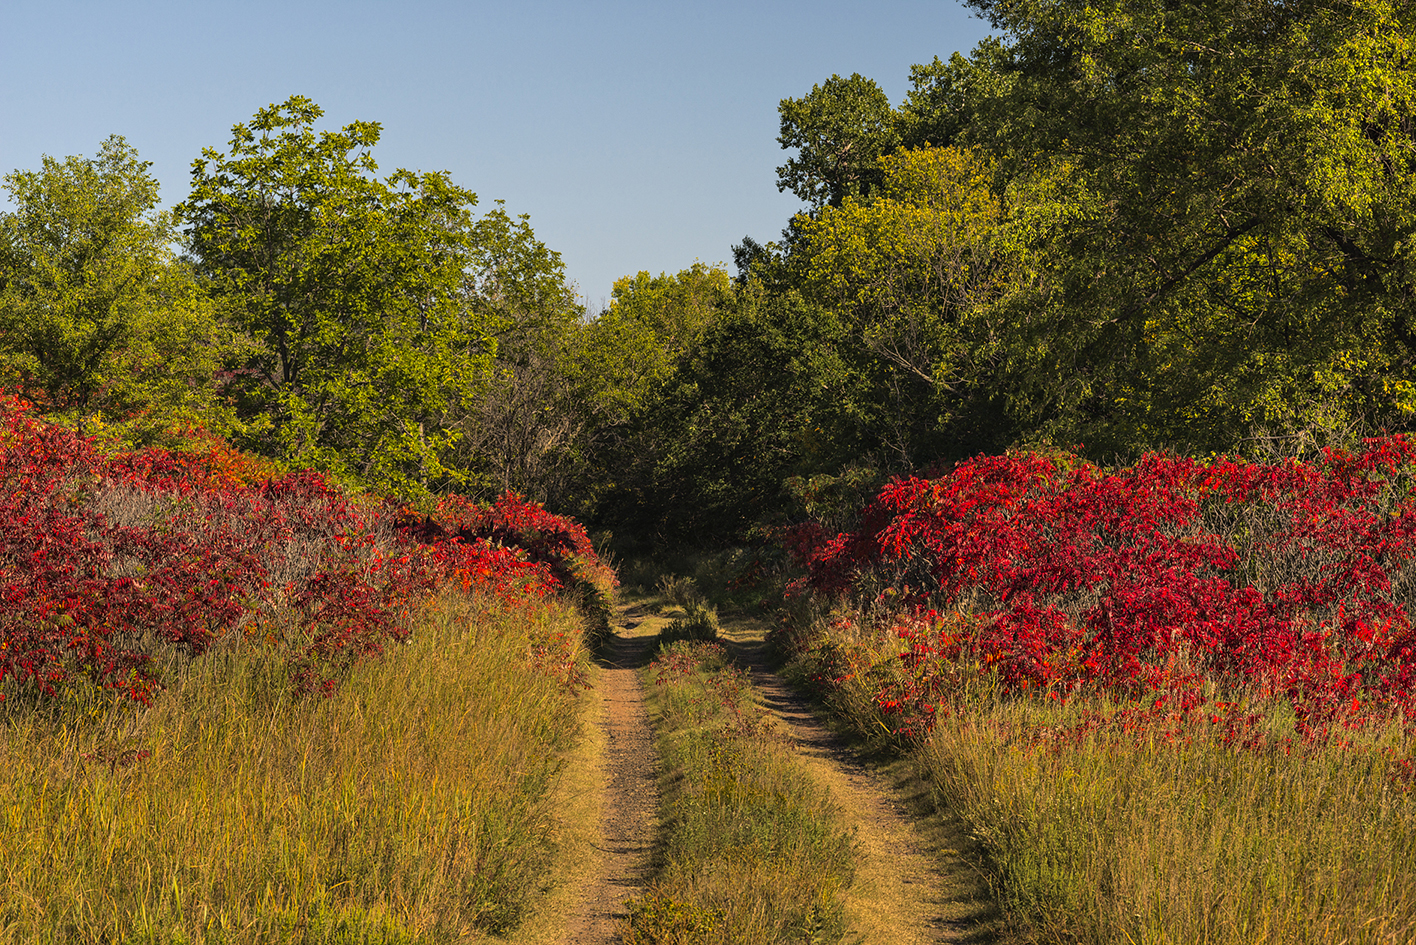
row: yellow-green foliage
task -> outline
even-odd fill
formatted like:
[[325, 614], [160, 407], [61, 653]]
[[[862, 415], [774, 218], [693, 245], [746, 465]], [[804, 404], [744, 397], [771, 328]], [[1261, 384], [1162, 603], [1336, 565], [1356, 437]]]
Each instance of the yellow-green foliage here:
[[[210, 653], [146, 708], [117, 704], [45, 718], [14, 709], [0, 717], [0, 942], [238, 942], [451, 941], [475, 930], [500, 930], [515, 924], [536, 892], [554, 847], [554, 815], [544, 798], [577, 727], [577, 698], [563, 680], [566, 654], [538, 660], [557, 633], [579, 640], [575, 614], [565, 608], [508, 612], [489, 602], [444, 595], [417, 620], [410, 643], [356, 672], [332, 698], [289, 698], [279, 664], [247, 646]], [[583, 660], [572, 643], [569, 659]]]
[[827, 207], [814, 216], [803, 213], [795, 220], [810, 256], [804, 284], [808, 291], [830, 303], [889, 311], [910, 308], [926, 309], [932, 304], [958, 307], [971, 304], [988, 276], [992, 245], [1003, 211], [990, 189], [994, 168], [977, 155], [952, 148], [924, 148], [905, 151], [880, 159], [883, 182], [880, 195], [873, 199], [847, 198], [840, 207]]
[[672, 276], [664, 273], [652, 278], [647, 271], [615, 280], [610, 306], [584, 331], [582, 361], [573, 370], [596, 409], [617, 422], [645, 408], [655, 387], [672, 374], [674, 363], [733, 300], [734, 292], [730, 276], [721, 268], [698, 263]]
[[[974, 374], [982, 363], [993, 361], [998, 334], [985, 305], [999, 295], [1010, 276], [999, 240], [1004, 208], [990, 188], [995, 171], [990, 161], [974, 153], [954, 148], [919, 148], [881, 158], [878, 163], [883, 179], [879, 193], [869, 198], [847, 197], [840, 205], [797, 217], [793, 223], [799, 234], [799, 285], [804, 296], [838, 313], [857, 344], [891, 371], [894, 385], [949, 393], [936, 407], [945, 417], [958, 410], [957, 395], [967, 384], [989, 381]], [[891, 405], [893, 415], [905, 405]]]

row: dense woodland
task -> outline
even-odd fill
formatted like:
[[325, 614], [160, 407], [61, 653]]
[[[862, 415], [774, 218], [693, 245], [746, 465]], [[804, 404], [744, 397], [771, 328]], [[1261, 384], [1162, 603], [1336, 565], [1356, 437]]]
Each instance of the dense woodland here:
[[724, 542], [849, 501], [890, 477], [1014, 447], [1070, 450], [1106, 463], [1158, 449], [1181, 453], [1302, 451], [1416, 423], [1416, 8], [1407, 0], [1085, 3], [1074, 0], [969, 0], [998, 32], [970, 53], [914, 66], [906, 100], [894, 105], [871, 78], [833, 76], [780, 106], [783, 162], [776, 179], [806, 203], [775, 240], [746, 239], [732, 250], [736, 273], [698, 263], [674, 275], [623, 277], [604, 311], [587, 311], [529, 222], [438, 173], [377, 167], [378, 122], [321, 130], [321, 108], [300, 95], [261, 110], [193, 162], [190, 193], [168, 210], [136, 148], [114, 135], [91, 157], [55, 158], [3, 178], [14, 210], [0, 215], [0, 386], [23, 393], [46, 416], [119, 445], [178, 447], [204, 429], [288, 468], [314, 467], [349, 485], [427, 504], [449, 492], [484, 498], [511, 489], [627, 538]]

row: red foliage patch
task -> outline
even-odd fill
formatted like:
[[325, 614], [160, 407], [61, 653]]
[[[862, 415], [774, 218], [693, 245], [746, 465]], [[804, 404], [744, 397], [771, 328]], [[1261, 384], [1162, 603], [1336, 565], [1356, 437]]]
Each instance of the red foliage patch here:
[[1337, 727], [1412, 714], [1416, 659], [1410, 607], [1416, 596], [1416, 500], [1412, 496], [1416, 449], [1402, 437], [1369, 440], [1356, 454], [1329, 449], [1318, 462], [1257, 463], [1226, 457], [1209, 462], [1151, 454], [1131, 468], [1107, 470], [1076, 459], [1024, 454], [971, 459], [939, 478], [896, 478], [862, 512], [860, 529], [832, 536], [810, 523], [792, 533], [787, 546], [808, 574], [800, 585], [826, 596], [850, 595], [866, 610], [893, 621], [902, 643], [903, 678], [880, 692], [881, 706], [900, 715], [903, 728], [918, 730], [949, 701], [945, 683], [962, 655], [1011, 693], [1029, 692], [1060, 701], [1097, 690], [1147, 707], [1147, 712], [1207, 718], [1245, 739], [1243, 714], [1213, 694], [1240, 691], [1291, 704], [1304, 738], [1328, 738]]
[[485, 512], [464, 504], [468, 522], [423, 542], [403, 528], [392, 508], [378, 501], [355, 502], [312, 471], [270, 477], [260, 465], [212, 437], [195, 437], [192, 450], [105, 455], [89, 439], [35, 418], [21, 399], [0, 393], [0, 699], [18, 686], [49, 698], [80, 681], [147, 699], [157, 682], [152, 654], [159, 645], [195, 656], [231, 632], [289, 650], [294, 679], [302, 688], [329, 691], [344, 671], [406, 634], [403, 617], [436, 585], [450, 579], [491, 593], [516, 606], [538, 600], [562, 588], [560, 553], [594, 556], [581, 528], [509, 495]]

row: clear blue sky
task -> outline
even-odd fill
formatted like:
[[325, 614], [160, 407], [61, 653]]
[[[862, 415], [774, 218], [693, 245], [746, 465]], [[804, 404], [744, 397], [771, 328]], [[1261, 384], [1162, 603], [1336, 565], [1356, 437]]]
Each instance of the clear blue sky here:
[[908, 88], [909, 65], [969, 50], [987, 34], [987, 25], [954, 0], [666, 3], [596, 2], [268, 2], [6, 0], [0, 37], [0, 172], [39, 166], [41, 156], [93, 155], [107, 134], [121, 133], [153, 167], [167, 205], [186, 196], [190, 163], [205, 145], [225, 150], [231, 126], [298, 92], [323, 105], [327, 128], [362, 119], [382, 122], [384, 135], [374, 154], [382, 170], [448, 170], [456, 182], [477, 192], [484, 208], [503, 198], [510, 212], [529, 214], [537, 236], [563, 255], [568, 274], [593, 307], [608, 297], [614, 278], [642, 270], [676, 272], [697, 260], [731, 262], [730, 247], [746, 235], [773, 240], [800, 203], [775, 189], [779, 100], [804, 94], [831, 74], [871, 76], [898, 104]]

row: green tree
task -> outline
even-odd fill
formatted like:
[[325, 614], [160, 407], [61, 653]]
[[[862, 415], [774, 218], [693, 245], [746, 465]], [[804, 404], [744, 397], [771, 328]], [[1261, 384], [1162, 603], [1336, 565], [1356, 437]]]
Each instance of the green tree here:
[[0, 383], [22, 388], [53, 415], [92, 427], [118, 425], [121, 436], [142, 441], [157, 435], [167, 426], [202, 421], [223, 430], [225, 424], [212, 394], [212, 376], [235, 340], [222, 332], [189, 269], [175, 259], [171, 247], [175, 234], [170, 216], [158, 209], [158, 185], [135, 150], [120, 135], [105, 139], [96, 158], [72, 156], [60, 161], [45, 155], [40, 170], [16, 170], [3, 179], [16, 210], [0, 214]]
[[616, 280], [609, 306], [582, 325], [567, 348], [566, 376], [580, 429], [574, 438], [576, 506], [582, 514], [621, 524], [630, 520], [625, 502], [636, 503], [651, 483], [655, 458], [662, 452], [661, 427], [652, 419], [660, 407], [662, 393], [706, 333], [735, 304], [736, 290], [725, 270], [699, 262], [677, 274], [652, 277], [645, 271]]
[[1408, 1], [1326, 0], [1298, 3], [1211, 0], [1203, 3], [973, 0], [1010, 38], [1004, 52], [987, 58], [994, 73], [959, 139], [994, 153], [1006, 179], [1017, 240], [1031, 249], [1030, 276], [998, 320], [1022, 327], [1015, 350], [1033, 352], [1032, 370], [1013, 372], [1014, 379], [1031, 379], [1039, 417], [1059, 437], [1124, 451], [1161, 443], [1193, 449], [1224, 448], [1248, 434], [1360, 423], [1408, 427], [1416, 399], [1416, 70], [1411, 69], [1416, 10]]
[[527, 351], [548, 344], [553, 346], [585, 316], [574, 288], [568, 283], [560, 254], [550, 249], [536, 237], [526, 214], [513, 217], [506, 212], [503, 201], [497, 200], [495, 208], [474, 221], [471, 226], [464, 289], [467, 304], [484, 322], [498, 342], [498, 358], [521, 358]]
[[465, 287], [466, 303], [496, 342], [496, 355], [488, 381], [452, 416], [460, 436], [454, 450], [456, 466], [468, 472], [467, 487], [483, 493], [498, 493], [510, 489], [538, 501], [564, 506], [582, 464], [587, 420], [575, 373], [585, 310], [566, 278], [561, 257], [536, 238], [526, 215], [512, 218], [500, 203], [474, 223]]
[[241, 366], [232, 385], [251, 432], [245, 444], [292, 463], [309, 465], [386, 490], [411, 495], [463, 478], [463, 472], [445, 461], [458, 435], [452, 419], [488, 376], [495, 350], [492, 324], [468, 302], [466, 279], [475, 243], [474, 194], [453, 184], [444, 172], [421, 173], [400, 169], [381, 181], [371, 150], [380, 138], [379, 124], [357, 121], [336, 132], [314, 130], [323, 110], [307, 98], [295, 95], [282, 104], [261, 109], [250, 123], [235, 125], [228, 154], [206, 149], [192, 167], [192, 194], [178, 209], [198, 265], [234, 322], [262, 343], [258, 354]]
[[740, 293], [678, 360], [673, 371], [654, 391], [650, 406], [635, 417], [634, 467], [615, 482], [602, 501], [602, 517], [659, 537], [707, 543], [741, 539], [757, 524], [786, 517], [792, 506], [786, 481], [793, 476], [836, 467], [865, 451], [857, 433], [858, 374], [843, 359], [843, 329], [833, 314], [802, 299], [798, 293], [765, 293], [755, 285]]
[[798, 217], [798, 239], [793, 251], [794, 281], [803, 295], [837, 313], [867, 396], [858, 406], [880, 456], [896, 469], [1005, 444], [1009, 432], [990, 397], [1002, 336], [988, 314], [1008, 284], [1006, 256], [998, 244], [1004, 209], [991, 189], [994, 172], [989, 162], [960, 149], [921, 147], [879, 159], [881, 182], [873, 198], [847, 196], [841, 205]]
[[1006, 67], [1007, 51], [1000, 40], [989, 36], [967, 58], [955, 52], [947, 62], [936, 57], [931, 63], [912, 65], [910, 75], [911, 88], [899, 110], [898, 127], [902, 145], [909, 148], [928, 146], [945, 147], [955, 144], [963, 133], [973, 125], [981, 106], [1002, 97], [1012, 77]]
[[838, 205], [848, 194], [867, 195], [879, 182], [878, 158], [895, 150], [901, 143], [897, 114], [885, 94], [873, 80], [854, 74], [844, 79], [836, 74], [800, 99], [784, 98], [779, 106], [781, 132], [778, 140], [783, 149], [797, 149], [797, 154], [777, 169], [779, 191], [790, 190], [814, 208]]
[[643, 408], [655, 389], [673, 373], [677, 361], [694, 346], [704, 332], [732, 302], [734, 293], [731, 277], [720, 267], [697, 262], [673, 276], [663, 273], [654, 278], [644, 271], [615, 280], [609, 307], [587, 327], [582, 377], [595, 392], [596, 404], [606, 421], [617, 424]]

